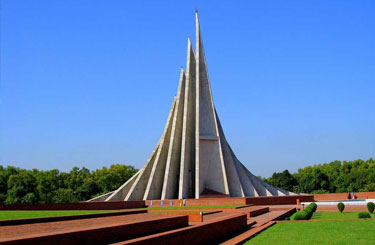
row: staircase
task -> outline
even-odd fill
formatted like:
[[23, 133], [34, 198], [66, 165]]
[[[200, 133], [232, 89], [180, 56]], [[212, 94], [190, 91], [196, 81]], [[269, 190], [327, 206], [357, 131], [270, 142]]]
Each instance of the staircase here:
[[264, 230], [275, 224], [275, 220], [281, 220], [289, 216], [294, 213], [297, 209], [291, 207], [283, 209], [282, 208], [275, 210], [270, 211], [270, 210], [267, 206], [267, 212], [263, 207], [262, 212], [258, 212], [262, 207], [258, 207], [254, 206], [246, 209], [253, 209], [255, 214], [251, 215], [251, 213], [250, 214], [247, 219], [247, 229], [244, 231], [229, 238], [221, 244], [229, 245], [236, 244], [243, 244], [247, 240], [248, 240]]

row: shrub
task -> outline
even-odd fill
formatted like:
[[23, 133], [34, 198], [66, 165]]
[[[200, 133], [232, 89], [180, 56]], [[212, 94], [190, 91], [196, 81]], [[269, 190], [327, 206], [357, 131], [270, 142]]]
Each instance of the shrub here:
[[317, 204], [315, 203], [311, 203], [309, 206], [311, 205], [312, 209], [312, 212], [315, 212], [317, 208]]
[[361, 212], [359, 213], [358, 214], [358, 218], [362, 219], [363, 218], [371, 218], [371, 217], [370, 213], [366, 212]]
[[344, 203], [340, 202], [337, 204], [337, 207], [341, 214], [343, 211], [344, 211], [345, 207]]
[[296, 213], [293, 218], [295, 220], [306, 220], [307, 218], [307, 213], [304, 211], [300, 211]]
[[375, 204], [372, 202], [368, 202], [367, 205], [368, 211], [371, 213], [373, 213], [375, 208]]
[[311, 218], [313, 214], [316, 210], [317, 209], [317, 205], [316, 203], [312, 203], [309, 205], [302, 211], [297, 212], [293, 217], [293, 220], [307, 220], [311, 219]]

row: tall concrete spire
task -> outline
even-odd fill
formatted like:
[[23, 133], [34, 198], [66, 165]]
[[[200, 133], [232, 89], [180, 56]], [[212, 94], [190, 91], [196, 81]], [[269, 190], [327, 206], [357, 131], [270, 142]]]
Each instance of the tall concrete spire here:
[[130, 179], [116, 190], [88, 201], [148, 200], [165, 199], [199, 198], [207, 193], [218, 193], [232, 197], [247, 197], [288, 195], [295, 194], [272, 186], [264, 182], [255, 176], [238, 160], [226, 139], [214, 105], [205, 56], [199, 20], [198, 12], [196, 9], [196, 53], [189, 37], [188, 39], [187, 48], [187, 60], [186, 71], [181, 69], [177, 94], [173, 101], [172, 105], [163, 134], [144, 166]]
[[196, 163], [196, 182], [195, 197], [198, 198], [204, 189], [211, 189], [224, 194], [229, 194], [229, 190], [225, 168], [222, 150], [220, 146], [220, 140], [218, 126], [215, 114], [213, 101], [210, 86], [201, 32], [200, 27], [198, 12], [196, 12], [196, 48], [197, 52], [196, 63], [196, 68], [197, 72], [196, 83], [197, 90], [196, 95]]

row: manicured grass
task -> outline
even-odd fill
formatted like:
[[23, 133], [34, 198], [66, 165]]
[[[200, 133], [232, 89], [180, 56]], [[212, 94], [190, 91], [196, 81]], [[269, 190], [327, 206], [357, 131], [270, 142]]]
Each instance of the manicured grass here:
[[103, 213], [119, 211], [121, 210], [49, 210], [47, 211], [0, 211], [0, 220], [19, 219], [31, 218], [46, 217], [62, 216], [75, 215], [90, 214], [99, 213]]
[[181, 206], [183, 207], [177, 206], [170, 206], [166, 205], [162, 207], [148, 207], [147, 209], [151, 210], [156, 209], [212, 209], [229, 208], [234, 208], [243, 206], [245, 205], [221, 205], [203, 206]]
[[[358, 219], [358, 213], [360, 212], [342, 212], [344, 213], [336, 212], [315, 212], [312, 217], [311, 219], [314, 220], [321, 220], [340, 219]], [[371, 216], [373, 219], [375, 216], [373, 213]]]
[[252, 239], [246, 242], [245, 244], [255, 245], [258, 244], [262, 245], [267, 244], [289, 244], [334, 244], [375, 244], [375, 237], [374, 232], [375, 220], [359, 220], [357, 221], [338, 221], [316, 222], [296, 222], [280, 223], [273, 226], [264, 231]]

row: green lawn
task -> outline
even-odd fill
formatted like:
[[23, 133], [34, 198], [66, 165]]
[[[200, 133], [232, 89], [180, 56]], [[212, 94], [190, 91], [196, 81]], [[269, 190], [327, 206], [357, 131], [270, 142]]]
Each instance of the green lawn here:
[[[312, 217], [312, 220], [321, 220], [340, 219], [358, 219], [358, 213], [360, 212], [342, 212], [344, 213], [336, 212], [315, 212]], [[374, 214], [370, 214], [373, 219], [375, 216]]]
[[280, 223], [273, 226], [264, 231], [252, 239], [246, 242], [245, 244], [255, 245], [258, 244], [262, 245], [267, 244], [279, 245], [286, 244], [290, 245], [297, 244], [335, 244], [339, 245], [346, 244], [375, 244], [375, 236], [374, 234], [375, 220], [359, 220], [357, 221], [338, 221], [316, 222], [300, 222]]
[[0, 211], [0, 220], [19, 219], [29, 218], [46, 217], [60, 216], [75, 215], [89, 214], [100, 213], [105, 213], [109, 212], [120, 211], [121, 210], [53, 210], [49, 211]]

